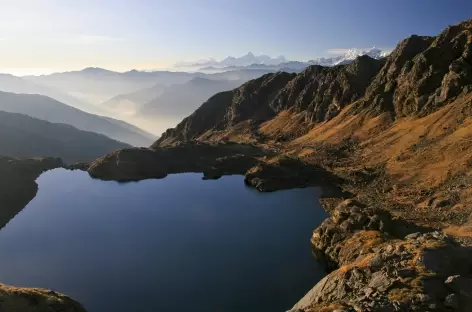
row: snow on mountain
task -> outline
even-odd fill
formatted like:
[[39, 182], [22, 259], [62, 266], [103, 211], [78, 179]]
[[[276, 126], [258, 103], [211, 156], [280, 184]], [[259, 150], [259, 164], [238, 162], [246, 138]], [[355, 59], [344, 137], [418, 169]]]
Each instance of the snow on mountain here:
[[357, 49], [353, 48], [354, 49], [348, 49], [344, 54], [329, 58], [320, 58], [308, 61], [307, 63], [310, 65], [335, 66], [336, 65], [346, 64], [351, 62], [358, 57], [363, 55], [367, 55], [372, 58], [377, 59], [388, 56], [390, 52], [386, 51], [373, 47], [373, 48], [366, 50]]
[[240, 57], [229, 56], [220, 61], [216, 61], [215, 59], [202, 60], [195, 62], [191, 63], [187, 62], [182, 62], [175, 65], [177, 67], [187, 66], [202, 67], [206, 67], [210, 66], [223, 68], [226, 67], [238, 67], [249, 66], [254, 64], [263, 65], [278, 65], [287, 61], [285, 57], [281, 56], [273, 58], [270, 56], [262, 54], [260, 55], [256, 55], [251, 52]]
[[311, 60], [306, 62], [300, 61], [289, 61], [283, 56], [273, 58], [267, 55], [257, 55], [257, 56], [250, 52], [248, 54], [238, 57], [229, 56], [220, 61], [213, 59], [203, 60], [192, 63], [186, 63], [187, 67], [190, 65], [203, 71], [219, 71], [241, 69], [262, 69], [275, 71], [279, 70], [299, 72], [311, 65], [332, 66], [348, 64], [358, 57], [363, 55], [367, 55], [373, 58], [377, 59], [388, 56], [389, 52], [375, 47], [367, 50], [352, 48], [354, 49], [348, 49], [342, 54], [327, 58], [323, 57]]

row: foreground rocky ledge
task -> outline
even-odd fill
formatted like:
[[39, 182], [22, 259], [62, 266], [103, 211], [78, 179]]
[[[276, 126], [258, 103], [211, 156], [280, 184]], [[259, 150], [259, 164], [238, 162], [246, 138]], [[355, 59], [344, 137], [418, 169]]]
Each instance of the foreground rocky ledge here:
[[35, 288], [19, 288], [0, 284], [0, 311], [9, 312], [31, 312], [35, 311], [42, 312], [85, 312], [85, 309], [79, 303], [64, 295], [53, 291]]
[[345, 200], [333, 210], [330, 218], [326, 220], [314, 231], [311, 241], [316, 254], [325, 259], [331, 272], [324, 278], [295, 305], [290, 312], [350, 311], [472, 311], [472, 249], [461, 245], [442, 233], [415, 226], [398, 219], [394, 219], [389, 213], [371, 208], [352, 200]]

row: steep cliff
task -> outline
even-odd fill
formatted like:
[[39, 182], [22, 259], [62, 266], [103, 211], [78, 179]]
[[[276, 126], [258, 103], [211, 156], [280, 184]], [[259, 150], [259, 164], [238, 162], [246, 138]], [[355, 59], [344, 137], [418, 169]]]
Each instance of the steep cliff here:
[[378, 113], [386, 111], [392, 112], [397, 118], [419, 114], [425, 115], [446, 104], [452, 99], [460, 94], [472, 91], [472, 19], [449, 27], [436, 37], [423, 37], [414, 35], [402, 41], [390, 55], [385, 65], [375, 78], [366, 93], [365, 99], [361, 101], [358, 111], [365, 109]]
[[312, 122], [320, 122], [330, 120], [335, 116], [346, 106], [362, 97], [373, 78], [378, 73], [386, 59], [379, 60], [373, 59], [368, 56], [361, 56], [348, 65], [341, 65], [333, 67], [312, 66], [308, 68], [303, 72], [299, 74], [284, 87], [270, 104], [276, 113], [285, 110], [295, 113], [304, 113], [307, 119]]

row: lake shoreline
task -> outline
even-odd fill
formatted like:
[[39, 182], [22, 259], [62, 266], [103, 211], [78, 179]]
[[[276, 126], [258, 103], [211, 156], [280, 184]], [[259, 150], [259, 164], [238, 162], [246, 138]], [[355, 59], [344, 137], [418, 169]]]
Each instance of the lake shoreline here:
[[[322, 206], [331, 216], [315, 229], [311, 238], [311, 243], [316, 254], [327, 261], [330, 273], [302, 298], [290, 311], [325, 311], [357, 309], [365, 310], [376, 309], [415, 309], [421, 311], [429, 307], [447, 308], [449, 300], [456, 300], [463, 306], [469, 307], [466, 299], [468, 280], [467, 273], [472, 257], [471, 249], [458, 243], [453, 239], [433, 228], [417, 225], [377, 207], [356, 201], [353, 193], [345, 192], [340, 195], [320, 199]], [[245, 183], [263, 192], [310, 186], [323, 183], [341, 187], [345, 181], [319, 166], [304, 163], [296, 157], [279, 156], [272, 151], [260, 149], [253, 146], [240, 146], [236, 144], [213, 145], [199, 144], [186, 144], [170, 151], [142, 149], [131, 149], [110, 154], [87, 166], [80, 165], [81, 170], [88, 168], [88, 173], [94, 178], [124, 182], [165, 177], [169, 174], [184, 172], [202, 172], [205, 179], [216, 179], [223, 175], [246, 174]], [[453, 263], [464, 263], [460, 267]], [[427, 284], [427, 288], [417, 286]], [[169, 158], [168, 162], [161, 161]]]
[[[305, 161], [293, 154], [277, 150], [270, 146], [247, 145], [234, 143], [213, 144], [209, 143], [191, 142], [151, 149], [130, 149], [113, 153], [95, 161], [87, 171], [93, 178], [128, 180], [165, 176], [169, 173], [186, 172], [203, 172], [205, 177], [217, 177], [227, 174], [245, 174], [245, 183], [262, 192], [327, 184], [346, 190], [341, 195], [320, 199], [322, 206], [331, 216], [313, 231], [311, 242], [315, 253], [328, 262], [330, 273], [293, 307], [292, 312], [370, 310], [422, 310], [433, 308], [446, 309], [454, 302], [458, 306], [469, 308], [468, 291], [464, 287], [469, 281], [467, 268], [472, 265], [471, 250], [435, 228], [417, 224], [401, 216], [391, 214], [388, 209], [379, 204], [383, 199], [377, 197], [367, 203], [359, 202], [355, 198], [365, 198], [365, 194], [373, 191], [368, 185], [373, 185], [383, 178], [371, 172], [349, 173], [343, 178], [332, 170], [316, 161]], [[464, 266], [454, 266], [449, 259], [465, 262]], [[149, 176], [145, 168], [151, 168]], [[163, 157], [172, 154], [171, 158]]]
[[[80, 171], [86, 171], [84, 170], [83, 170], [84, 166], [82, 165], [81, 164], [79, 169], [78, 166], [70, 166], [62, 164], [59, 168], [61, 168], [69, 170], [73, 169], [71, 170], [83, 169]], [[10, 283], [16, 285], [25, 285], [25, 282], [28, 283], [28, 281], [27, 280], [19, 281], [14, 281], [10, 279], [9, 282]], [[112, 184], [108, 183], [108, 185], [122, 185], [119, 187], [126, 187], [126, 185], [119, 184], [113, 183]], [[209, 185], [216, 183], [216, 182], [211, 182], [212, 181], [207, 182], [203, 181], [200, 183], [205, 183], [203, 184], [209, 183]], [[56, 288], [54, 285], [53, 289], [58, 289], [60, 290], [62, 289], [66, 290], [64, 289], [66, 288], [57, 286]], [[244, 185], [243, 178], [238, 178], [238, 181], [240, 181], [241, 185]], [[307, 222], [310, 223], [314, 221], [310, 218], [311, 219], [304, 218], [304, 220], [308, 220], [305, 223]], [[303, 242], [303, 240], [297, 239], [297, 242], [299, 242], [295, 244], [299, 245]], [[24, 220], [25, 215], [23, 212], [21, 215], [22, 220], [23, 218]], [[134, 187], [138, 184], [132, 183], [131, 187]], [[66, 171], [65, 171], [59, 176], [62, 176], [66, 174]], [[306, 287], [309, 285], [305, 285], [303, 288], [303, 291], [305, 291]], [[37, 181], [40, 185], [41, 190], [42, 189], [41, 185], [41, 181]], [[148, 184], [152, 182], [153, 183], [152, 181], [147, 181]], [[286, 211], [292, 211], [290, 208], [290, 210], [284, 209]], [[310, 229], [312, 228], [309, 224], [308, 227]], [[30, 284], [31, 285], [35, 285], [38, 283], [32, 283], [34, 284]], [[79, 193], [83, 193], [83, 189], [82, 191], [79, 191]], [[270, 208], [270, 204], [268, 207], [267, 205], [267, 209]], [[257, 217], [254, 221], [252, 222], [256, 222]], [[257, 193], [255, 192], [250, 192], [255, 194]], [[289, 300], [291, 303], [293, 299], [292, 297], [292, 300]], [[217, 182], [219, 185], [220, 183], [221, 182]], [[325, 275], [323, 274], [320, 278]], [[175, 177], [173, 177], [171, 178], [175, 179]], [[278, 195], [276, 196], [280, 197], [280, 195]], [[9, 228], [11, 231], [11, 226]], [[50, 168], [48, 169], [52, 169], [54, 168]], [[267, 197], [263, 197], [261, 198], [265, 198]], [[322, 218], [319, 222], [321, 222]], [[311, 258], [310, 256], [310, 260], [311, 262]], [[34, 183], [34, 180], [30, 180], [33, 181]], [[35, 184], [36, 186], [36, 182], [35, 181]], [[46, 190], [45, 188], [43, 191]], [[279, 194], [279, 192], [276, 193]], [[306, 234], [302, 235], [305, 236], [305, 235]], [[40, 282], [39, 285], [41, 285]], [[85, 302], [84, 302], [82, 303], [87, 303]], [[57, 182], [57, 177], [56, 180]], [[67, 291], [68, 292], [71, 290]], [[65, 175], [64, 177], [66, 177]], [[200, 180], [199, 178], [198, 180]], [[123, 182], [122, 180], [121, 182]], [[163, 183], [162, 181], [161, 183]], [[252, 186], [251, 188], [253, 188]], [[41, 194], [40, 192], [39, 194]], [[273, 196], [272, 194], [271, 196]], [[61, 206], [60, 204], [59, 206]], [[302, 245], [304, 245], [303, 243]], [[73, 293], [75, 293], [74, 291]], [[298, 297], [297, 295], [296, 297]], [[88, 174], [87, 175], [88, 177]], [[204, 176], [205, 178], [205, 175]], [[305, 228], [306, 230], [306, 227]]]

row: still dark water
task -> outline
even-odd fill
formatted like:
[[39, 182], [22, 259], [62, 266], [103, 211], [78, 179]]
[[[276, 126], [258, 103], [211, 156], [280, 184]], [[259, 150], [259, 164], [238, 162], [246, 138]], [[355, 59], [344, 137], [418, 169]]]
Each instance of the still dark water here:
[[83, 304], [89, 312], [275, 312], [289, 310], [324, 274], [321, 267], [312, 257], [309, 242], [312, 230], [327, 216], [316, 201], [321, 191], [315, 188], [284, 191], [262, 194], [245, 187], [242, 176], [228, 176], [215, 181], [203, 181], [200, 174], [173, 175], [161, 180], [151, 180], [125, 184], [93, 180], [84, 172], [59, 169], [44, 173], [38, 180], [39, 194], [7, 226], [0, 230], [0, 282], [13, 285], [48, 288], [66, 293]]

